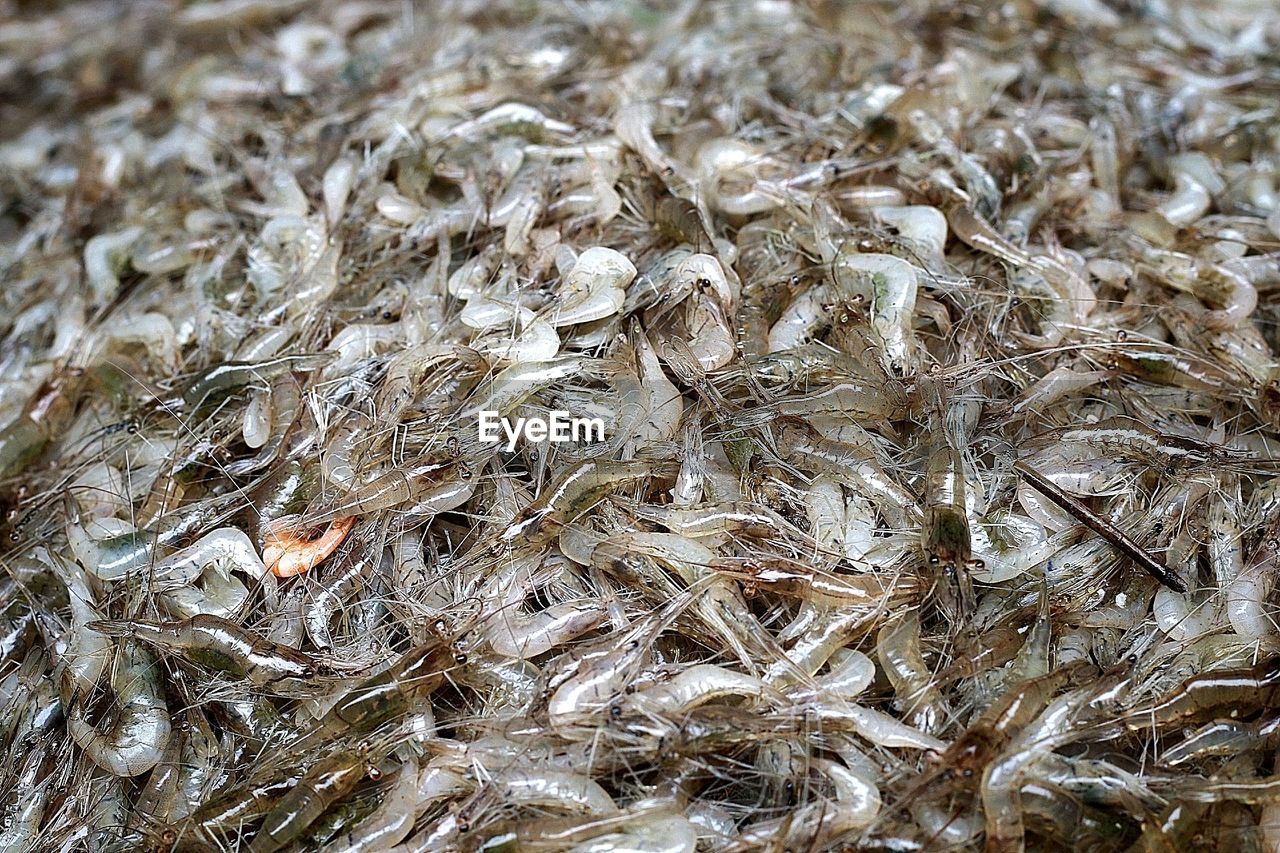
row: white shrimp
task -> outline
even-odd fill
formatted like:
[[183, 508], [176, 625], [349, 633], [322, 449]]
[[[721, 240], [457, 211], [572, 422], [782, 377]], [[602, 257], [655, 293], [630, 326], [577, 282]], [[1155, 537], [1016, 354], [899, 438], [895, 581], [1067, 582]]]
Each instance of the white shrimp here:
[[73, 700], [68, 711], [67, 725], [70, 736], [92, 761], [103, 769], [117, 776], [137, 776], [149, 770], [160, 761], [171, 732], [170, 717], [165, 701], [156, 661], [138, 642], [126, 641], [118, 644], [111, 682], [115, 700], [111, 711], [114, 721], [106, 731], [99, 731], [85, 719], [81, 704]]

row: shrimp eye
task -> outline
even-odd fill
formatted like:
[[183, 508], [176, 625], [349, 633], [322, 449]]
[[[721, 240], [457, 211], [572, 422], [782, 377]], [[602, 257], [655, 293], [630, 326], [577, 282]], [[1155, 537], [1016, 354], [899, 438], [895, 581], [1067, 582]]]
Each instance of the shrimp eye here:
[[382, 312], [382, 318], [385, 320], [391, 320], [394, 316], [392, 312], [388, 310]]
[[614, 719], [620, 719], [623, 713], [621, 706], [615, 704], [610, 707], [609, 712], [610, 717]]
[[467, 663], [468, 657], [466, 653], [459, 651], [454, 653], [454, 660], [457, 665], [463, 665]]
[[383, 775], [381, 770], [377, 767], [373, 765], [369, 765], [366, 769], [366, 773], [369, 779], [373, 781], [378, 781]]

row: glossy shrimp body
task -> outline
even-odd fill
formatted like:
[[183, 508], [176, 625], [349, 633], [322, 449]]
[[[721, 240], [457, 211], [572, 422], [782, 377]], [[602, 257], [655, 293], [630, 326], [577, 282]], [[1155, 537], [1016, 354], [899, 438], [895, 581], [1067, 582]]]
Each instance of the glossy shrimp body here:
[[259, 638], [232, 622], [212, 615], [199, 615], [179, 622], [159, 623], [141, 619], [94, 622], [94, 629], [108, 636], [131, 637], [163, 651], [176, 655], [192, 663], [245, 679], [258, 686], [273, 686], [283, 681], [312, 679], [322, 669], [318, 662], [302, 652]]
[[339, 801], [349, 795], [367, 775], [379, 776], [376, 768], [371, 771], [367, 758], [358, 751], [341, 751], [312, 765], [297, 783], [282, 796], [266, 814], [248, 849], [255, 853], [271, 853], [297, 840], [308, 827]]
[[116, 705], [112, 713], [114, 717], [109, 728], [103, 731], [89, 723], [80, 704], [73, 701], [68, 712], [68, 730], [72, 738], [92, 761], [108, 772], [118, 776], [137, 776], [149, 770], [160, 761], [171, 732], [170, 716], [159, 679], [155, 660], [135, 641], [118, 643], [111, 683]]
[[1280, 658], [1268, 657], [1249, 668], [1225, 669], [1194, 675], [1188, 678], [1166, 696], [1155, 702], [1129, 711], [1125, 717], [1127, 726], [1136, 731], [1153, 728], [1162, 729], [1185, 724], [1211, 715], [1223, 708], [1239, 706], [1261, 708], [1271, 708], [1280, 694]]
[[465, 662], [466, 656], [438, 638], [428, 641], [407, 652], [383, 672], [368, 678], [345, 693], [305, 738], [330, 737], [350, 731], [366, 732], [409, 713], [415, 705], [438, 687], [450, 669]]
[[637, 481], [659, 472], [652, 463], [644, 461], [618, 462], [593, 460], [584, 462], [570, 469], [555, 482], [548, 485], [539, 496], [515, 518], [498, 537], [501, 543], [509, 545], [524, 540], [539, 541], [553, 535], [596, 502], [605, 492], [625, 483]]

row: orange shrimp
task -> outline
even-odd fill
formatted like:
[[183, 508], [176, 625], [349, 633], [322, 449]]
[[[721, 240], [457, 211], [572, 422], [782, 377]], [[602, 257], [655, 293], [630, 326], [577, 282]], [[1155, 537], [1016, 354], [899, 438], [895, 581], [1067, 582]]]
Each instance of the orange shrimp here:
[[354, 524], [354, 516], [332, 520], [320, 537], [312, 538], [282, 525], [267, 532], [263, 552], [263, 562], [270, 571], [278, 577], [291, 577], [308, 571], [331, 555], [345, 539]]

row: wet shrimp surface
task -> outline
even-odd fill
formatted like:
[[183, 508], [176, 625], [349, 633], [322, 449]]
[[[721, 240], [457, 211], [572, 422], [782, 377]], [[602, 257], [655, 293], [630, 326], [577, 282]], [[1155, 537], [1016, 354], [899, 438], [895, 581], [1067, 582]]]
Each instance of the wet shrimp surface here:
[[623, 853], [718, 851], [1280, 851], [1280, 339], [1280, 12], [1265, 0], [1024, 0], [973, 2], [211, 0], [39, 4], [0, 0], [0, 851], [445, 851]]

